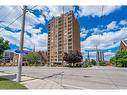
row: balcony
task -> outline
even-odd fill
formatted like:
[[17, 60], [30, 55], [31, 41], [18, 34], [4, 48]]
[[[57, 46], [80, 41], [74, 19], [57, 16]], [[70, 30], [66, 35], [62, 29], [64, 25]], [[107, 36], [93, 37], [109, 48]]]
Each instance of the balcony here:
[[58, 47], [62, 47], [62, 44], [59, 44]]
[[69, 31], [68, 34], [69, 36], [72, 35], [72, 31]]
[[62, 47], [58, 47], [58, 51], [61, 51], [62, 49]]
[[68, 49], [71, 50], [72, 48], [72, 46], [69, 46]]
[[72, 20], [67, 22], [69, 23], [68, 24], [72, 26]]
[[62, 33], [59, 33], [58, 36], [62, 36]]
[[72, 27], [68, 27], [68, 31], [72, 31]]
[[72, 41], [72, 38], [69, 38], [68, 40], [69, 42]]
[[58, 22], [59, 24], [62, 23], [62, 19], [61, 18]]
[[50, 48], [50, 44], [48, 44], [48, 48]]
[[72, 41], [70, 41], [69, 43], [68, 41], [68, 46], [72, 46]]
[[62, 34], [62, 29], [58, 31], [58, 34]]
[[48, 35], [49, 37], [51, 33], [48, 33]]
[[58, 43], [62, 43], [62, 40], [61, 40], [59, 41], [58, 42]]
[[62, 52], [63, 51], [58, 51], [58, 54], [61, 54]]
[[69, 35], [68, 38], [72, 38], [72, 35]]
[[59, 36], [58, 41], [62, 41], [62, 37], [60, 37]]
[[61, 31], [62, 31], [62, 27], [59, 27], [58, 30]]
[[49, 30], [51, 27], [49, 24], [48, 26]]
[[48, 36], [48, 40], [49, 42], [51, 38], [49, 37], [51, 36]]
[[72, 16], [70, 14], [68, 17], [68, 20], [72, 20]]
[[59, 16], [58, 20], [62, 20], [61, 16], [60, 18]]

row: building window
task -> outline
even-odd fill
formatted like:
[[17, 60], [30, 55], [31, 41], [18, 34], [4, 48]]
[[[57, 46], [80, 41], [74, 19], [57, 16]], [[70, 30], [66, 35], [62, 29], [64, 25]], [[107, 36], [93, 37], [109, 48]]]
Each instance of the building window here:
[[72, 39], [68, 39], [68, 41], [72, 41]]

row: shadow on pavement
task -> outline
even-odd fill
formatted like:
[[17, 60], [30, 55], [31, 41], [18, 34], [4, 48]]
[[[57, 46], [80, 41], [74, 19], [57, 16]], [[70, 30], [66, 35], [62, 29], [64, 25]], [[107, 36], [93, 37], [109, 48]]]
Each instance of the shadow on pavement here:
[[42, 80], [45, 79], [50, 78], [56, 76], [60, 76], [58, 75], [63, 76], [64, 74], [64, 72], [60, 72], [62, 73], [57, 73], [52, 75], [41, 78]]
[[14, 75], [1, 75], [0, 78], [4, 78], [9, 79], [11, 80], [16, 79], [16, 74], [12, 74]]

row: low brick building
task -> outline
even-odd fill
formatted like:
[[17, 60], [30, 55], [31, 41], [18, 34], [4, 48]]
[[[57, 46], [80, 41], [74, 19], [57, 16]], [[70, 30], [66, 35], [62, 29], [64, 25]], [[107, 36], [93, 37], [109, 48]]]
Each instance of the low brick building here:
[[127, 50], [127, 40], [123, 40], [122, 42], [121, 40], [120, 46], [120, 50]]

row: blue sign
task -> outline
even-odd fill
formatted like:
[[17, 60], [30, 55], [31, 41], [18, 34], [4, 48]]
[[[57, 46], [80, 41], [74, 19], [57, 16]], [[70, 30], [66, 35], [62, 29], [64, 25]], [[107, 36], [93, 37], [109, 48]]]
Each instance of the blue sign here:
[[29, 53], [31, 51], [22, 50], [24, 51], [19, 50], [15, 50], [15, 53], [20, 54], [21, 54], [25, 55]]

